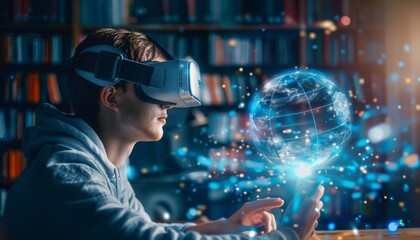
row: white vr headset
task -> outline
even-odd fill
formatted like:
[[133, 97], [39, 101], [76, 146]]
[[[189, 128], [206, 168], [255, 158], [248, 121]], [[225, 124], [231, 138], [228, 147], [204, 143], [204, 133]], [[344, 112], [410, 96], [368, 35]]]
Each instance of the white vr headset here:
[[121, 81], [126, 81], [134, 83], [137, 96], [141, 99], [146, 102], [164, 105], [173, 105], [174, 107], [181, 108], [200, 106], [201, 86], [202, 88], [201, 76], [198, 64], [193, 60], [186, 60], [176, 59], [165, 50], [159, 43], [148, 37], [159, 49], [166, 58], [166, 62], [139, 62], [128, 59], [123, 51], [117, 48], [109, 45], [96, 45], [82, 50], [77, 56], [77, 61], [73, 60], [73, 65], [77, 74], [81, 77], [99, 86], [111, 86], [116, 84]]

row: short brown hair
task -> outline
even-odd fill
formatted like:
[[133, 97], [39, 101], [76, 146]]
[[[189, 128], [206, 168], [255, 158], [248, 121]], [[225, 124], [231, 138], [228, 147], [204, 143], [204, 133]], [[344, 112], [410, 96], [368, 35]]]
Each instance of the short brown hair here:
[[[152, 41], [149, 40], [145, 34], [124, 29], [102, 28], [87, 36], [76, 48], [72, 59], [75, 59], [81, 51], [89, 47], [97, 45], [110, 45], [118, 48], [124, 52], [129, 59], [142, 62], [146, 61], [150, 61], [159, 57], [164, 58], [158, 47], [154, 45]], [[96, 125], [96, 117], [99, 111], [99, 95], [102, 88], [79, 76], [75, 71], [71, 60], [69, 67], [69, 90], [71, 102], [71, 108], [73, 113], [84, 120], [94, 128]], [[114, 86], [117, 87], [125, 87], [125, 82], [123, 81]]]

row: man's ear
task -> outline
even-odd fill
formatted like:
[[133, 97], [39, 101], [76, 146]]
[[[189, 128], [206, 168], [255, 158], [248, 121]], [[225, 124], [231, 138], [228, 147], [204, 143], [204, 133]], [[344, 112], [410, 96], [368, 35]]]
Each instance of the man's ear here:
[[103, 87], [100, 92], [99, 98], [100, 104], [109, 109], [113, 111], [118, 111], [117, 96], [117, 89], [113, 86], [106, 86], [108, 87]]

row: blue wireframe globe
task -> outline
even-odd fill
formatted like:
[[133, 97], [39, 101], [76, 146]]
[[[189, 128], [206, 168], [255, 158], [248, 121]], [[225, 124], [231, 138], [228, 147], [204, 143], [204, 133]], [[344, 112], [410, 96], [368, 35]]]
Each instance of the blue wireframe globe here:
[[341, 151], [351, 134], [351, 115], [349, 103], [344, 94], [335, 83], [325, 75], [313, 70], [295, 69], [275, 76], [264, 84], [262, 88], [254, 94], [249, 108], [250, 128], [250, 138], [262, 156], [274, 164], [285, 164], [291, 166], [305, 166], [313, 167], [322, 165], [336, 157]]

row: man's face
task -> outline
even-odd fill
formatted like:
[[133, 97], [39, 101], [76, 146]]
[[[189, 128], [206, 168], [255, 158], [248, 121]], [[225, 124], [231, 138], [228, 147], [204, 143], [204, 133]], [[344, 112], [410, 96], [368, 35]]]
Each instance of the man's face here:
[[166, 123], [168, 109], [173, 108], [170, 106], [147, 103], [141, 100], [136, 96], [134, 84], [128, 82], [124, 91], [121, 87], [116, 91], [121, 91], [120, 98], [120, 105], [118, 117], [124, 133], [126, 137], [130, 136], [131, 140], [138, 141], [156, 141], [161, 139], [163, 135], [163, 127]]

